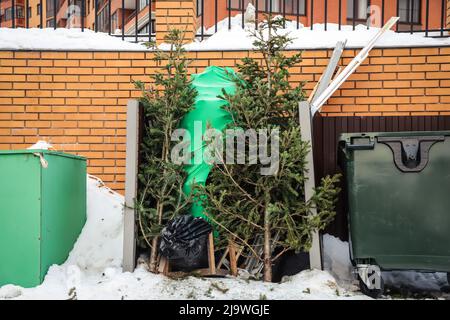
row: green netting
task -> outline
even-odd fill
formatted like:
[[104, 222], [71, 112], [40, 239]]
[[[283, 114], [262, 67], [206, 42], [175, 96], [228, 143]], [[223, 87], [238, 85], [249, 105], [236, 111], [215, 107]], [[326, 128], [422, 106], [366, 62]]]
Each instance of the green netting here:
[[[201, 157], [205, 149], [206, 143], [201, 143], [196, 146], [196, 135], [203, 135], [208, 127], [222, 131], [232, 119], [229, 113], [223, 107], [227, 102], [219, 98], [223, 90], [230, 94], [235, 93], [235, 83], [233, 79], [235, 75], [234, 69], [228, 68], [223, 68], [212, 66], [205, 69], [203, 73], [192, 75], [192, 85], [197, 89], [198, 93], [193, 110], [186, 114], [181, 123], [180, 127], [189, 131], [191, 139], [190, 150], [193, 154], [193, 158]], [[198, 164], [193, 163], [185, 166], [184, 168], [187, 173], [187, 178], [182, 189], [186, 194], [190, 194], [193, 188], [194, 184], [205, 184], [212, 166], [203, 160]], [[200, 200], [196, 199], [191, 208], [191, 213], [193, 216], [207, 218], [204, 214], [204, 209]], [[201, 130], [194, 130], [195, 122], [201, 122]]]

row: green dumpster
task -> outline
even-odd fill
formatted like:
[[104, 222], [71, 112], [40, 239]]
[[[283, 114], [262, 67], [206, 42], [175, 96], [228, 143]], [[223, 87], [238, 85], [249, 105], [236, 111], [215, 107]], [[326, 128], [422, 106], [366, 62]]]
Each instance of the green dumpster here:
[[[410, 132], [342, 134], [339, 140], [339, 160], [345, 174], [347, 189], [350, 240], [352, 261], [358, 269], [358, 275], [362, 275], [359, 269], [366, 269], [375, 266], [372, 270], [406, 270], [450, 272], [450, 131], [442, 132]], [[367, 279], [360, 279], [362, 289], [372, 295], [379, 295], [382, 291], [382, 278], [380, 288], [367, 287]]]
[[0, 216], [0, 286], [7, 284], [13, 284], [25, 287], [31, 287], [41, 284], [49, 267], [53, 264], [61, 264], [66, 260], [86, 220], [86, 162], [85, 158], [53, 151], [41, 150], [19, 150], [15, 151], [0, 151], [0, 201], [1, 205]]

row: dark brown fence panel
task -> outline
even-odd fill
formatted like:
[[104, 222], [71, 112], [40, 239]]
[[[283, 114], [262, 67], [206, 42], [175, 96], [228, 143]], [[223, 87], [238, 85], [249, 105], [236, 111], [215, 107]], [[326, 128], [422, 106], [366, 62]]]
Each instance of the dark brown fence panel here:
[[[364, 132], [388, 132], [411, 131], [429, 131], [450, 130], [450, 116], [407, 116], [385, 117], [326, 117], [316, 116], [314, 119], [314, 134], [313, 138], [314, 144], [314, 156], [316, 181], [327, 175], [332, 175], [338, 173], [342, 173], [337, 164], [337, 144], [339, 135], [343, 133]], [[335, 220], [327, 229], [325, 232], [337, 236], [343, 240], [348, 240], [348, 231], [346, 205], [346, 190], [342, 178], [340, 186], [342, 189], [337, 206], [337, 212]]]

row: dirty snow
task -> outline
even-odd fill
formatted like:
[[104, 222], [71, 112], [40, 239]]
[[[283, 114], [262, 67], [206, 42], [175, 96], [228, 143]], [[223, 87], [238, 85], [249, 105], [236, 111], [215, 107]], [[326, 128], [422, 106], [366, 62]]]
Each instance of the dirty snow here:
[[67, 261], [61, 266], [55, 265], [51, 267], [42, 285], [34, 288], [23, 288], [13, 285], [6, 285], [0, 288], [0, 299], [260, 299], [264, 298], [273, 299], [366, 299], [366, 297], [357, 292], [339, 286], [331, 274], [325, 271], [305, 271], [295, 276], [286, 278], [281, 284], [264, 283], [259, 281], [251, 281], [241, 278], [208, 279], [192, 277], [176, 280], [149, 273], [143, 264], [133, 273], [121, 272], [123, 228], [123, 196], [106, 187], [98, 178], [88, 175], [87, 188], [88, 215], [86, 224]]
[[[330, 271], [340, 285], [347, 288], [350, 284], [354, 283], [356, 279], [350, 259], [349, 243], [330, 235], [326, 234], [323, 237], [323, 242], [324, 250], [323, 254], [324, 268]], [[428, 292], [439, 292], [443, 287], [448, 286], [446, 275], [445, 273], [427, 273], [411, 271], [390, 271], [388, 272], [382, 272], [382, 277], [387, 287], [393, 287], [397, 289], [406, 289], [415, 292], [421, 291]]]
[[[106, 187], [101, 180], [93, 176], [87, 176], [87, 195], [88, 215], [86, 224], [66, 262], [62, 266], [52, 265], [43, 284], [34, 288], [24, 288], [13, 285], [0, 286], [0, 299], [264, 299], [369, 299], [357, 291], [348, 253], [348, 244], [330, 235], [324, 235], [324, 258], [325, 268], [329, 271], [308, 270], [291, 277], [285, 277], [281, 284], [247, 280], [244, 273], [240, 278], [226, 278], [220, 279], [188, 277], [181, 279], [170, 279], [161, 275], [156, 275], [148, 272], [143, 263], [132, 273], [122, 272], [123, 208], [124, 197]], [[436, 289], [445, 284], [441, 274], [391, 273], [387, 277], [387, 281], [409, 284], [416, 283]], [[46, 147], [45, 143], [39, 146]]]
[[0, 28], [0, 49], [4, 50], [8, 49], [38, 50], [125, 50], [133, 51], [146, 50], [145, 45], [122, 41], [121, 38], [110, 36], [105, 33], [95, 32], [85, 28], [83, 33], [80, 28], [73, 28], [69, 29], [63, 28], [57, 28], [56, 30], [52, 28], [29, 28], [31, 29], [19, 28], [15, 29], [9, 28]]

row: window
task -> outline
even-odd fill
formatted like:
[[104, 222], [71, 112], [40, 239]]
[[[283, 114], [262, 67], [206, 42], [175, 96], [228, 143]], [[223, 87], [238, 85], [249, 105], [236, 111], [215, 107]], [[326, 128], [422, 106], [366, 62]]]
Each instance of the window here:
[[46, 21], [46, 27], [54, 27], [54, 23], [53, 19], [50, 19]]
[[149, 25], [148, 23], [146, 24], [141, 28], [138, 30], [138, 34], [148, 34], [149, 30]]
[[88, 0], [87, 3], [87, 11], [86, 9], [87, 13], [88, 15], [90, 12], [90, 8], [91, 10], [90, 5], [90, 0]]
[[46, 3], [46, 15], [47, 19], [49, 17], [53, 17], [54, 13], [54, 1], [52, 0], [47, 0]]
[[[262, 12], [283, 14], [284, 13], [288, 15], [306, 15], [306, 0], [271, 0], [258, 0], [258, 11]], [[247, 0], [227, 0], [227, 7], [229, 7], [231, 1], [231, 9], [242, 10], [242, 4], [244, 4], [244, 11], [250, 2], [256, 7], [255, 1]], [[300, 6], [297, 8], [297, 4]]]
[[201, 16], [203, 13], [203, 8], [202, 4], [204, 4], [201, 2], [206, 0], [196, 0], [197, 14], [197, 16]]
[[118, 19], [118, 15], [117, 12], [119, 11], [117, 11], [113, 13], [111, 17], [112, 32], [115, 33], [115, 30], [119, 29]]
[[3, 20], [5, 21], [13, 19], [12, 18], [12, 9], [10, 6], [8, 9], [7, 7], [4, 11], [4, 16]]
[[109, 30], [109, 3], [107, 3], [103, 8], [98, 15], [97, 21], [98, 25], [98, 29], [96, 29], [100, 32], [108, 32]]
[[143, 10], [147, 5], [148, 7], [149, 0], [139, 0], [139, 11]]
[[41, 5], [39, 4], [37, 4], [36, 14], [39, 15], [41, 14]]
[[[12, 20], [13, 16], [12, 7], [11, 7], [4, 9], [4, 15], [2, 21]], [[23, 7], [21, 6], [16, 6], [14, 12], [16, 18], [24, 18]]]
[[353, 16], [355, 12], [355, 20], [366, 20], [368, 17], [368, 9], [367, 11], [368, 5], [368, 0], [348, 0], [347, 3], [347, 18], [349, 19], [353, 19], [354, 17]]
[[24, 18], [24, 11], [22, 6], [16, 6], [16, 11], [15, 9], [16, 14], [16, 18]]
[[31, 18], [32, 16], [32, 9], [33, 8], [29, 7], [27, 9], [27, 14], [28, 18]]
[[411, 23], [420, 23], [421, 0], [399, 0], [398, 6], [399, 12], [400, 22]]

